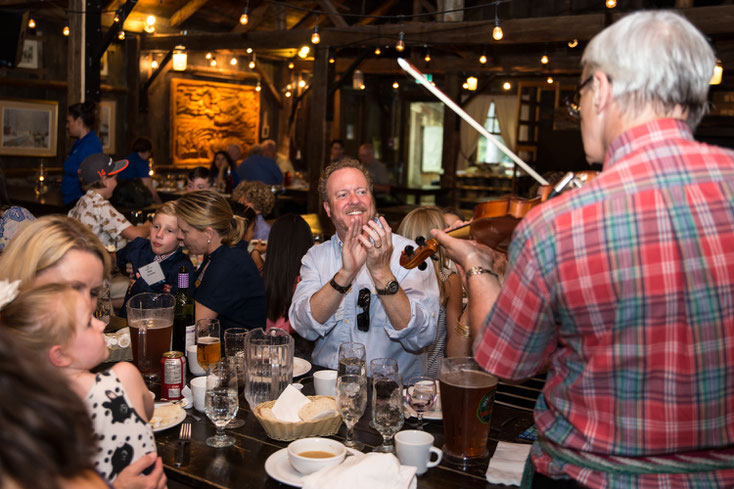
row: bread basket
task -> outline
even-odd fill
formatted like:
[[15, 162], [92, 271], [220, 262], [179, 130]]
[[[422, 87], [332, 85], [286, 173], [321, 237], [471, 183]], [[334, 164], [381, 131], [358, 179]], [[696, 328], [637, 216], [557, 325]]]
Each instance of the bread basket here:
[[[270, 438], [282, 441], [290, 441], [301, 438], [310, 437], [329, 436], [337, 433], [342, 423], [342, 418], [338, 413], [330, 417], [313, 421], [306, 421], [295, 423], [285, 422], [270, 418], [266, 419], [261, 414], [262, 410], [266, 408], [272, 408], [276, 401], [273, 400], [262, 403], [256, 406], [253, 411], [256, 417]], [[330, 396], [307, 396], [309, 400], [313, 401], [322, 398], [330, 398]]]

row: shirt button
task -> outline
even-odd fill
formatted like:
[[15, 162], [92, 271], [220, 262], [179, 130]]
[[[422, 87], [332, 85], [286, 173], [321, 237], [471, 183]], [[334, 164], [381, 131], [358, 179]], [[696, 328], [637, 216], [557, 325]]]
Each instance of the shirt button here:
[[346, 324], [349, 324], [349, 320], [347, 318], [345, 321]]

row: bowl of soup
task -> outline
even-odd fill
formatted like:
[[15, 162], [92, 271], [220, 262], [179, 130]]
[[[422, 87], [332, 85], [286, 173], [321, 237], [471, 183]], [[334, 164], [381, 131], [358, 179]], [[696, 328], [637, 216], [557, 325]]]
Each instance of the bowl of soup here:
[[294, 469], [305, 475], [313, 473], [323, 468], [340, 464], [344, 459], [346, 455], [346, 447], [338, 441], [326, 438], [311, 437], [297, 440], [289, 444], [288, 449], [288, 454], [289, 460]]

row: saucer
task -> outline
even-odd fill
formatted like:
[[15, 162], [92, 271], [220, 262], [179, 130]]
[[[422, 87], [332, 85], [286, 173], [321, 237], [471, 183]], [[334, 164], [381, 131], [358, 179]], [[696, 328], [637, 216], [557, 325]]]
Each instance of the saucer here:
[[[288, 457], [287, 448], [283, 448], [269, 456], [265, 463], [265, 470], [268, 475], [279, 482], [295, 487], [302, 487], [304, 474], [297, 471], [292, 467]], [[362, 455], [362, 452], [346, 447], [347, 451], [353, 455]]]

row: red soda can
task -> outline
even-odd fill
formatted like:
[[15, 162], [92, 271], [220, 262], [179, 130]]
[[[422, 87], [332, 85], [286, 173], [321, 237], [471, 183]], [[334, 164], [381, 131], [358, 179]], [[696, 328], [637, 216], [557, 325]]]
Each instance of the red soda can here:
[[185, 358], [182, 352], [176, 351], [170, 351], [163, 354], [161, 361], [161, 369], [162, 373], [161, 386], [161, 397], [170, 400], [179, 400], [183, 398], [182, 391], [185, 385]]

